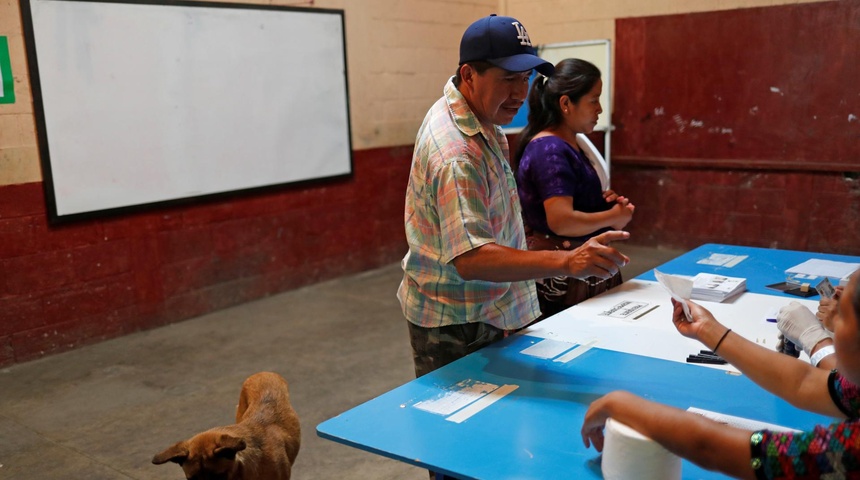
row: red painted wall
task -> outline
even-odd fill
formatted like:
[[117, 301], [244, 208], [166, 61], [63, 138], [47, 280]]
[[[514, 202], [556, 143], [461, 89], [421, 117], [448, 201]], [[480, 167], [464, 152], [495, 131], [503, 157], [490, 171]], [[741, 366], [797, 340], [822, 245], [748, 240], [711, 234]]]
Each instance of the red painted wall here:
[[616, 21], [614, 126], [612, 139], [613, 187], [637, 204], [637, 213], [629, 228], [638, 242], [689, 249], [707, 241], [860, 255], [860, 63], [856, 54], [860, 39], [860, 2], [825, 2], [694, 14], [622, 19]]
[[795, 250], [860, 255], [860, 183], [856, 177], [826, 172], [776, 172], [747, 169], [732, 171], [683, 167], [662, 168], [620, 165], [613, 168], [613, 188], [629, 196], [637, 207], [633, 222], [629, 226], [633, 243], [687, 249], [706, 243], [721, 243]]
[[0, 367], [121, 335], [185, 319], [297, 287], [389, 264], [400, 259], [406, 250], [402, 216], [404, 194], [411, 158], [411, 148], [386, 148], [354, 152], [354, 176], [349, 180], [286, 188], [281, 191], [105, 219], [81, 222], [59, 227], [48, 226], [42, 182], [0, 187]]

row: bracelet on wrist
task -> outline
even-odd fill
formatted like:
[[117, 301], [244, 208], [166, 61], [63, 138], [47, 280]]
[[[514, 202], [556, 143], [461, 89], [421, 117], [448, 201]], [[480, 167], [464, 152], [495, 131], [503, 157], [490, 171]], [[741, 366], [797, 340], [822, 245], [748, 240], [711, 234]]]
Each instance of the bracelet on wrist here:
[[729, 327], [719, 340], [716, 345], [711, 351], [715, 353], [716, 355], [718, 349], [724, 340], [727, 336], [732, 330]]
[[811, 356], [810, 361], [812, 365], [817, 367], [820, 362], [826, 357], [836, 352], [833, 345], [827, 345], [829, 346], [822, 347]]

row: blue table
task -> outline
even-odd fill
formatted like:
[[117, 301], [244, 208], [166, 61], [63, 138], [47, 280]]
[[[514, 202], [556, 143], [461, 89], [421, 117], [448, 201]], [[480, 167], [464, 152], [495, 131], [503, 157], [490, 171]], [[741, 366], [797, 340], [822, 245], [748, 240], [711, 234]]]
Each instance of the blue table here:
[[[603, 394], [619, 389], [627, 390], [652, 400], [685, 409], [691, 406], [799, 429], [807, 429], [818, 423], [829, 423], [830, 419], [797, 409], [761, 389], [745, 377], [696, 366], [594, 348], [568, 363], [559, 363], [522, 354], [521, 350], [542, 339], [519, 334], [493, 345], [365, 403], [319, 425], [317, 431], [321, 437], [439, 472], [463, 478], [505, 479], [601, 478], [598, 451], [584, 448], [579, 432], [588, 404]], [[445, 416], [417, 409], [415, 403], [439, 397], [464, 380], [480, 381], [496, 385], [518, 385], [517, 389], [459, 424], [447, 420]], [[726, 478], [684, 461], [683, 479]]]
[[[849, 263], [859, 263], [860, 258], [853, 256], [751, 247], [716, 244], [705, 244], [657, 267], [661, 272], [679, 275], [693, 276], [701, 272], [747, 278], [747, 290], [753, 293], [776, 295], [797, 298], [791, 295], [765, 288], [766, 285], [782, 282], [786, 279], [785, 270], [812, 258]], [[708, 258], [712, 254], [747, 255], [746, 259], [732, 267], [716, 266], [696, 263]], [[643, 280], [656, 281], [653, 271], [649, 271], [635, 278]]]
[[[588, 404], [609, 391], [624, 389], [655, 401], [684, 409], [692, 407], [798, 429], [810, 429], [814, 424], [829, 423], [834, 420], [796, 409], [736, 373], [595, 347], [566, 363], [524, 354], [523, 350], [544, 340], [527, 332], [490, 346], [391, 391], [320, 424], [316, 431], [321, 437], [424, 468], [460, 478], [505, 479], [601, 478], [598, 451], [584, 448], [579, 432]], [[784, 280], [784, 270], [811, 258], [856, 262], [860, 260], [854, 257], [707, 244], [657, 268], [667, 273], [693, 275], [701, 271], [746, 277], [751, 291], [776, 295], [782, 294], [763, 287]], [[440, 404], [483, 382], [507, 392], [491, 404], [487, 396], [462, 409], [427, 411], [426, 404]], [[732, 268], [696, 264], [701, 259], [715, 253], [750, 256]], [[683, 467], [683, 479], [727, 478], [685, 461]], [[652, 271], [636, 279], [654, 281]], [[482, 407], [464, 416], [466, 411], [483, 402]]]

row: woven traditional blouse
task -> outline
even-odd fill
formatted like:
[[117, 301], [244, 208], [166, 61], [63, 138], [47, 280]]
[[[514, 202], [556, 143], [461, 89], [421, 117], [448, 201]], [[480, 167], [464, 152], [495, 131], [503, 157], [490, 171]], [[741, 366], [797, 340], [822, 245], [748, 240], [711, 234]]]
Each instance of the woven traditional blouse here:
[[[525, 148], [516, 173], [518, 192], [523, 212], [523, 220], [526, 226], [540, 233], [554, 233], [548, 225], [544, 203], [547, 199], [560, 196], [574, 198], [574, 210], [586, 213], [602, 212], [612, 208], [615, 203], [609, 203], [604, 199], [600, 178], [584, 153], [575, 149], [562, 139], [554, 135], [532, 139]], [[570, 238], [580, 243], [612, 228], [601, 228], [587, 235]]]
[[764, 430], [755, 432], [751, 436], [751, 465], [759, 479], [860, 479], [860, 388], [844, 378], [834, 369], [827, 380], [831, 397], [839, 409], [848, 416], [848, 420], [828, 426], [816, 426], [812, 431], [799, 433]]

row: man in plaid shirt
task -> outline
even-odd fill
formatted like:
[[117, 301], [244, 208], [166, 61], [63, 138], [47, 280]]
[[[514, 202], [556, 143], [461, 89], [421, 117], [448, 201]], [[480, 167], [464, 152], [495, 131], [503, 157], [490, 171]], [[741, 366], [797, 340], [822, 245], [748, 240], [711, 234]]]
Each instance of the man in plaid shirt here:
[[607, 244], [630, 237], [627, 232], [611, 231], [595, 237], [573, 251], [527, 251], [515, 180], [509, 164], [508, 142], [499, 125], [509, 124], [526, 99], [532, 68], [545, 75], [552, 75], [553, 65], [536, 56], [525, 28], [516, 19], [492, 15], [476, 21], [465, 32], [460, 44], [460, 66], [444, 88], [444, 95], [429, 110], [418, 133], [405, 203], [405, 226], [409, 249], [401, 264], [405, 274], [397, 294], [409, 326], [417, 377], [451, 362], [530, 324], [540, 313], [533, 280], [562, 275], [580, 278], [594, 277], [608, 278], [630, 259]]

